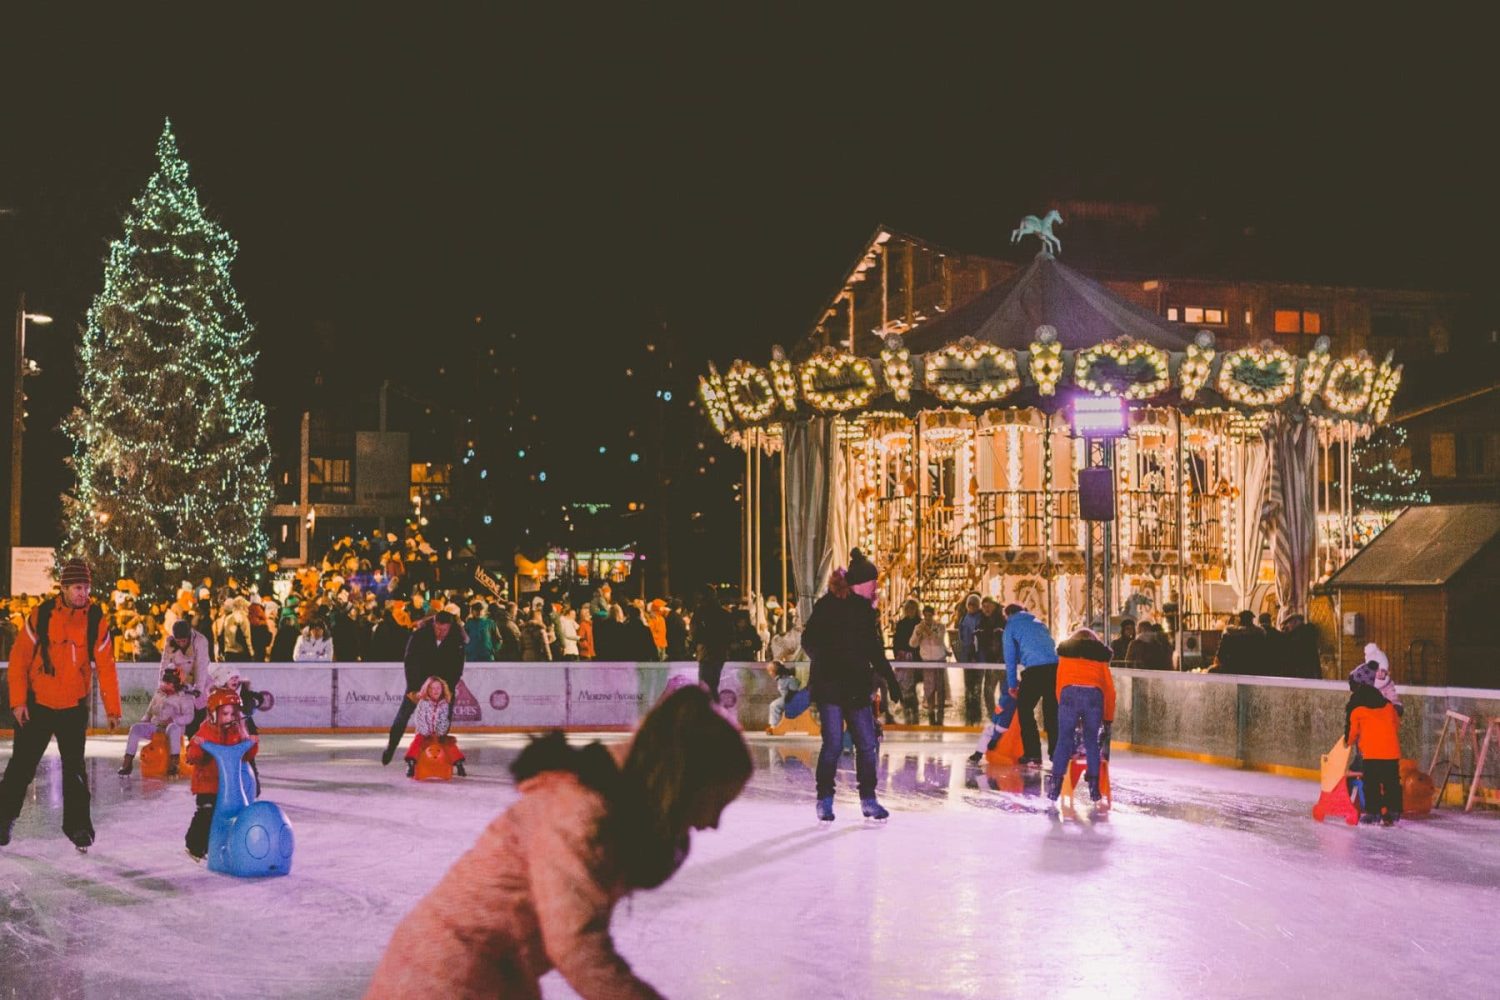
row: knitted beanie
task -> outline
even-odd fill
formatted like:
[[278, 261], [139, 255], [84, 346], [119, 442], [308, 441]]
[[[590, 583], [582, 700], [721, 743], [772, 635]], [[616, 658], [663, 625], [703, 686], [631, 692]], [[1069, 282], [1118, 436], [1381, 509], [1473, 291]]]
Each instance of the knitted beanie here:
[[79, 558], [74, 558], [67, 561], [63, 566], [59, 574], [59, 582], [64, 587], [76, 584], [91, 584], [92, 580], [90, 568], [86, 562]]

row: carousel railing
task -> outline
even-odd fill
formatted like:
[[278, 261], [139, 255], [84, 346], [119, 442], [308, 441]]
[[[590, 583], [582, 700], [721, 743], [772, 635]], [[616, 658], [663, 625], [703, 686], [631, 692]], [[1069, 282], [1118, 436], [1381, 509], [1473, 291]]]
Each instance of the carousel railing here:
[[[976, 543], [980, 550], [1008, 549], [1037, 551], [1046, 548], [1046, 490], [992, 491], [979, 493], [977, 498]], [[1054, 547], [1058, 549], [1078, 549], [1081, 544], [1078, 528], [1078, 496], [1076, 491], [1053, 491], [1052, 531]]]

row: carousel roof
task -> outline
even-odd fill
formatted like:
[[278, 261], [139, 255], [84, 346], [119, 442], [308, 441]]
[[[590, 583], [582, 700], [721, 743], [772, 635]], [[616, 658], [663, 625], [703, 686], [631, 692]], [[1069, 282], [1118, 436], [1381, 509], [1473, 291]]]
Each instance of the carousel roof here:
[[1192, 340], [1192, 331], [1168, 323], [1114, 294], [1102, 285], [1043, 253], [1015, 277], [986, 291], [951, 312], [919, 326], [905, 334], [906, 346], [914, 352], [934, 350], [966, 336], [1012, 350], [1025, 350], [1035, 341], [1037, 328], [1046, 324], [1056, 329], [1059, 342], [1065, 350], [1084, 349], [1125, 335], [1168, 351], [1183, 351]]

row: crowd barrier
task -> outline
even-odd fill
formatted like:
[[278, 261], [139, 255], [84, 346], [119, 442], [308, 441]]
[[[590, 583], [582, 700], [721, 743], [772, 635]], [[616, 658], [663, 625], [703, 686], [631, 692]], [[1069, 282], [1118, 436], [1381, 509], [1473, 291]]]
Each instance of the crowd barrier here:
[[[1114, 741], [1140, 749], [1193, 757], [1236, 766], [1310, 771], [1343, 731], [1347, 684], [1331, 681], [1166, 672], [1114, 668], [1117, 697]], [[557, 728], [629, 729], [671, 687], [697, 681], [695, 663], [552, 663], [473, 663], [466, 665], [455, 699], [454, 727], [529, 730]], [[261, 729], [387, 728], [404, 693], [404, 669], [400, 663], [266, 664], [243, 664], [245, 676], [269, 698], [256, 717]], [[1500, 691], [1486, 689], [1402, 687], [1404, 714], [1400, 735], [1404, 757], [1429, 760], [1448, 709], [1470, 716], [1482, 730], [1489, 718], [1500, 717]], [[776, 688], [761, 664], [736, 663], [724, 667], [721, 699], [747, 732], [764, 730]], [[126, 723], [141, 719], [156, 683], [158, 665], [124, 663], [117, 667]], [[0, 729], [12, 728], [9, 712], [0, 705]], [[102, 708], [94, 698], [94, 726], [104, 725]], [[950, 684], [961, 703], [962, 680]], [[799, 664], [798, 674], [806, 681], [807, 665]]]

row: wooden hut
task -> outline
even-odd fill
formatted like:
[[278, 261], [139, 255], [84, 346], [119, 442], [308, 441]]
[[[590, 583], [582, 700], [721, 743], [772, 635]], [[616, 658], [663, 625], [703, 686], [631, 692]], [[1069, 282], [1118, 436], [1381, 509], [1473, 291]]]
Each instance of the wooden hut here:
[[1397, 683], [1500, 688], [1500, 502], [1411, 507], [1329, 579], [1325, 586], [1332, 596], [1339, 628], [1339, 663], [1344, 674], [1362, 661], [1365, 642], [1375, 641], [1387, 653]]

